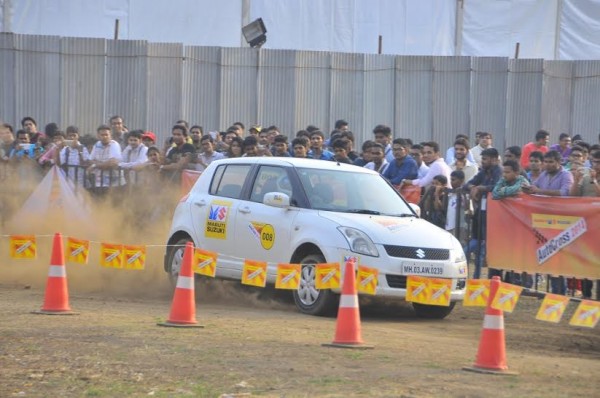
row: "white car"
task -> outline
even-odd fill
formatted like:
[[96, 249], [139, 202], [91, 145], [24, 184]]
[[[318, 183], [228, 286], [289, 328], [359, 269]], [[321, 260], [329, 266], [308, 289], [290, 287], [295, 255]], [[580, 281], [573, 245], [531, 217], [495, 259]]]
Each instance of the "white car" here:
[[219, 253], [215, 277], [241, 281], [244, 258], [268, 262], [266, 283], [275, 284], [278, 263], [302, 264], [300, 287], [293, 294], [296, 305], [304, 314], [323, 315], [334, 312], [338, 305], [339, 291], [315, 289], [315, 264], [338, 262], [343, 266], [346, 256], [358, 257], [360, 265], [377, 268], [379, 273], [376, 295], [405, 298], [407, 275], [415, 275], [452, 279], [451, 305], [447, 307], [412, 304], [418, 316], [430, 318], [443, 318], [450, 313], [455, 303], [463, 298], [467, 275], [467, 263], [461, 244], [449, 233], [419, 218], [415, 211], [387, 181], [376, 172], [352, 165], [320, 160], [270, 157], [249, 157], [213, 161], [199, 178], [187, 196], [178, 204], [172, 220], [164, 266], [172, 281], [176, 281], [181, 265], [185, 243], [191, 241], [198, 247]]

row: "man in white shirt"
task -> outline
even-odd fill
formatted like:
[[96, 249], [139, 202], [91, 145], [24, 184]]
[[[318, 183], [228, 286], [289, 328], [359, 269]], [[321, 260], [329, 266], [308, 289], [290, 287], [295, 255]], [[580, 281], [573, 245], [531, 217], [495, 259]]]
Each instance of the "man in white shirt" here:
[[142, 143], [143, 130], [134, 130], [129, 132], [127, 140], [128, 144], [122, 153], [122, 160], [119, 164], [120, 168], [130, 170], [128, 178], [130, 183], [137, 183], [136, 172], [132, 170], [137, 166], [143, 164], [148, 160], [147, 155], [148, 148]]
[[393, 154], [391, 142], [393, 137], [392, 136], [392, 132], [390, 127], [385, 125], [376, 125], [373, 131], [375, 143], [376, 142], [380, 144], [384, 147], [384, 155], [387, 161], [391, 162], [395, 160], [395, 158]]
[[378, 171], [382, 176], [390, 164], [384, 156], [384, 146], [378, 143], [374, 143], [369, 150], [372, 161], [363, 166], [368, 169]]
[[62, 148], [59, 154], [59, 165], [65, 170], [67, 177], [73, 181], [77, 189], [80, 188], [87, 187], [85, 180], [85, 169], [90, 159], [90, 154], [87, 148], [79, 142], [79, 130], [77, 126], [70, 126], [66, 128], [67, 145]]
[[416, 161], [418, 168], [417, 178], [419, 179], [424, 178], [430, 168], [423, 162], [423, 158], [422, 154], [423, 150], [423, 146], [419, 144], [415, 144], [411, 146], [409, 155]]
[[120, 187], [125, 185], [125, 180], [122, 171], [117, 169], [122, 158], [121, 148], [118, 142], [112, 139], [111, 132], [111, 128], [107, 125], [100, 125], [97, 130], [97, 135], [99, 140], [94, 146], [90, 155], [90, 160], [92, 164], [88, 167], [88, 173], [92, 173], [95, 177], [94, 180], [94, 192], [100, 195], [106, 194], [110, 188]]
[[429, 171], [423, 178], [412, 180], [403, 180], [403, 184], [408, 185], [415, 185], [427, 188], [431, 185], [434, 177], [438, 175], [442, 175], [446, 177], [447, 181], [446, 187], [451, 189], [450, 180], [451, 169], [440, 155], [439, 143], [431, 141], [423, 144], [423, 158], [424, 162], [429, 163]]
[[469, 160], [467, 156], [469, 152], [469, 145], [468, 141], [464, 138], [456, 138], [454, 145], [454, 157], [453, 161], [449, 164], [450, 168], [454, 171], [459, 170], [463, 171], [464, 175], [465, 181], [468, 181], [476, 175], [478, 171], [477, 165]]
[[215, 151], [214, 140], [211, 135], [207, 134], [202, 136], [200, 141], [203, 152], [197, 155], [196, 164], [196, 170], [201, 171], [205, 170], [211, 162], [217, 160], [225, 158], [223, 154]]
[[492, 134], [488, 132], [481, 132], [478, 145], [477, 145], [470, 150], [472, 154], [476, 164], [480, 169], [482, 167], [481, 156], [482, 151], [488, 148], [492, 148]]
[[[446, 152], [445, 159], [446, 163], [449, 165], [453, 163], [455, 158], [455, 150], [454, 145], [453, 145], [448, 148]], [[469, 150], [466, 156], [466, 157], [471, 163], [475, 163], [475, 161], [470, 149]], [[455, 138], [455, 141], [460, 138], [466, 139], [468, 143], [469, 142], [469, 138], [467, 135], [463, 134], [457, 134]]]

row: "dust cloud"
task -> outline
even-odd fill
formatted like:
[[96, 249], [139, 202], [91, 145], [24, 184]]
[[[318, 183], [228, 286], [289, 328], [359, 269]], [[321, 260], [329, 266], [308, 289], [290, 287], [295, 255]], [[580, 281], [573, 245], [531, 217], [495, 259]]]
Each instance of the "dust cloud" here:
[[[12, 177], [5, 177], [0, 184], [0, 284], [26, 288], [45, 289], [54, 235], [59, 231], [63, 236], [63, 247], [68, 237], [90, 241], [88, 265], [66, 262], [69, 294], [134, 299], [171, 299], [173, 291], [163, 265], [172, 214], [182, 195], [180, 187], [176, 185], [160, 185], [146, 189], [135, 189], [101, 198], [92, 196], [88, 191], [81, 189], [74, 193], [69, 189], [56, 189], [56, 181], [53, 182], [50, 196], [39, 189], [44, 183], [42, 176], [31, 172], [26, 178], [20, 174], [18, 182]], [[291, 292], [242, 286], [239, 281], [222, 281], [201, 277], [196, 282], [196, 294], [198, 299], [208, 303], [282, 309], [291, 307]], [[144, 270], [117, 269], [102, 267], [100, 260], [100, 243], [132, 245], [146, 245], [146, 261]], [[35, 259], [12, 259], [9, 254], [9, 239], [10, 235], [36, 235], [37, 255]], [[69, 195], [76, 197], [81, 208], [77, 210], [67, 199]], [[23, 208], [25, 203], [33, 203], [37, 204], [34, 209]]]

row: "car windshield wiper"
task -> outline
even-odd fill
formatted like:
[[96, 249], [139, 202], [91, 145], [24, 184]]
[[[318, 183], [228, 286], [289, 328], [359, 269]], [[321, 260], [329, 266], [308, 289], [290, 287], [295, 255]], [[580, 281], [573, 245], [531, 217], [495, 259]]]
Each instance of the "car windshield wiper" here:
[[403, 213], [398, 216], [400, 217], [418, 217], [415, 214], [411, 213]]
[[352, 213], [363, 214], [378, 215], [382, 214], [378, 211], [366, 209], [348, 209], [350, 210], [345, 210], [345, 212]]

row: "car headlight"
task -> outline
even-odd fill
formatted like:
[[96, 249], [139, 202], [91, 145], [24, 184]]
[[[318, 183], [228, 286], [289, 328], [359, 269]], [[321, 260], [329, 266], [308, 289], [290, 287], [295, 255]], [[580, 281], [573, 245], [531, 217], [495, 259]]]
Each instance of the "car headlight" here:
[[462, 247], [457, 239], [453, 238], [453, 246], [451, 250], [450, 251], [450, 259], [455, 263], [466, 262], [466, 257]]
[[338, 227], [338, 229], [342, 234], [349, 244], [350, 250], [356, 253], [363, 254], [375, 257], [379, 256], [378, 252], [374, 244], [370, 238], [363, 232], [357, 229], [349, 227]]

